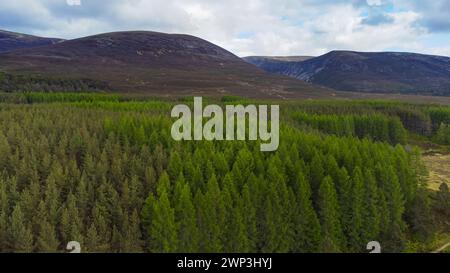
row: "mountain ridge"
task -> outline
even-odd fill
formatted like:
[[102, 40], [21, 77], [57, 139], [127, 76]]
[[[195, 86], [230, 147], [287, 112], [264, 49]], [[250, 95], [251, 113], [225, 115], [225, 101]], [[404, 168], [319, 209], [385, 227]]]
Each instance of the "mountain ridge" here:
[[374, 93], [395, 93], [450, 96], [450, 57], [404, 52], [364, 52], [336, 50], [323, 55], [300, 62], [278, 62], [269, 68], [262, 65], [258, 66], [268, 72], [293, 77], [308, 82], [343, 91]]
[[3, 30], [0, 29], [0, 53], [7, 52], [19, 49], [36, 47], [48, 45], [58, 43], [65, 40], [57, 38], [48, 38], [19, 33]]
[[164, 93], [173, 92], [179, 94], [190, 94], [199, 93], [240, 95], [260, 97], [286, 96], [298, 92], [305, 92], [311, 94], [323, 92], [332, 93], [329, 89], [309, 84], [287, 77], [270, 74], [244, 61], [229, 51], [200, 38], [183, 34], [172, 34], [144, 31], [121, 31], [101, 34], [75, 39], [40, 47], [20, 49], [0, 54], [0, 71], [9, 74], [9, 82], [23, 81], [22, 75], [33, 77], [32, 82], [39, 82], [38, 87], [48, 83], [41, 84], [42, 78], [50, 78], [50, 85], [54, 85], [58, 80], [69, 81], [69, 85], [85, 86], [96, 82], [100, 83], [100, 87], [93, 89], [100, 89], [106, 87], [110, 90], [122, 92]]

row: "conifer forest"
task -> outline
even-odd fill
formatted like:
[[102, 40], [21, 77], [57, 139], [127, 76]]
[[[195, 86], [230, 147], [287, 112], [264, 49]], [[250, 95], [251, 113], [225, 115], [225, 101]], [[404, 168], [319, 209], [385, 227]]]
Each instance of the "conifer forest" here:
[[0, 252], [64, 252], [68, 241], [79, 241], [83, 252], [172, 253], [331, 253], [366, 252], [368, 242], [379, 241], [385, 252], [430, 252], [429, 247], [439, 234], [449, 234], [450, 196], [448, 184], [443, 180], [438, 190], [428, 188], [428, 169], [422, 158], [428, 144], [448, 151], [450, 144], [450, 107], [427, 104], [414, 104], [390, 101], [327, 101], [321, 100], [299, 101], [254, 101], [237, 97], [204, 98], [215, 104], [280, 104], [280, 143], [277, 152], [260, 152], [258, 141], [173, 141], [170, 132], [174, 120], [170, 115], [171, 108], [178, 103], [192, 104], [192, 98], [135, 97], [97, 93], [1, 93], [0, 98]]

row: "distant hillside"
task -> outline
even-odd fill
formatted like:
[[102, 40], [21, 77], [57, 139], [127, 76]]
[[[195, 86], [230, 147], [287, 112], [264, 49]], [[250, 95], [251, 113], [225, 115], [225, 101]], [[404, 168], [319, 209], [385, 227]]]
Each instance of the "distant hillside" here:
[[251, 56], [247, 57], [242, 58], [251, 64], [266, 62], [272, 61], [277, 62], [275, 61], [286, 62], [299, 62], [314, 58], [313, 56]]
[[124, 32], [109, 33], [67, 41], [42, 47], [18, 50], [0, 54], [0, 69], [4, 74], [0, 79], [0, 89], [11, 91], [16, 89], [53, 91], [63, 89], [73, 91], [89, 89], [104, 89], [123, 92], [137, 92], [169, 95], [172, 91], [176, 94], [233, 94], [254, 97], [283, 97], [293, 93], [303, 92], [320, 95], [322, 91], [330, 95], [330, 90], [305, 83], [288, 77], [269, 74], [244, 61], [233, 54], [209, 42], [193, 36], [140, 31]]
[[61, 39], [49, 38], [45, 38], [28, 35], [1, 30], [0, 31], [0, 53], [19, 49], [35, 47], [53, 44], [63, 41]]
[[396, 93], [450, 96], [450, 58], [446, 57], [407, 53], [386, 52], [382, 53], [368, 53], [344, 51], [333, 51], [322, 56], [299, 62], [279, 62], [269, 67], [264, 63], [256, 65], [269, 72], [285, 75], [338, 90], [361, 92]]
[[272, 73], [283, 74], [279, 72], [285, 67], [286, 63], [295, 62], [301, 62], [315, 57], [307, 56], [250, 56], [242, 58], [247, 62], [257, 66], [262, 69], [268, 72]]

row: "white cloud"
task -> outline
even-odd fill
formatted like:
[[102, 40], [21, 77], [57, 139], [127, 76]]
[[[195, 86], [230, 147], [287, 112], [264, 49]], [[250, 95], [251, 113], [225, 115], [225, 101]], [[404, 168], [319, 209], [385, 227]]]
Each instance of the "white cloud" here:
[[368, 5], [373, 6], [380, 6], [384, 3], [383, 2], [382, 0], [368, 0], [366, 1]]

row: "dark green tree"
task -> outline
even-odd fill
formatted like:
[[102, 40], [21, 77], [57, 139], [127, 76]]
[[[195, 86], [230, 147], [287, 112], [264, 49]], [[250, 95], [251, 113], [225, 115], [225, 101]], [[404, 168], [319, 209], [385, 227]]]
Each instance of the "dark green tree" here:
[[178, 227], [178, 248], [175, 250], [178, 252], [194, 253], [199, 251], [199, 247], [200, 235], [198, 230], [197, 223], [196, 211], [192, 201], [192, 194], [189, 185], [184, 183], [180, 183], [181, 187], [177, 182], [177, 191], [175, 195], [179, 197], [175, 201], [175, 217]]
[[448, 186], [446, 183], [442, 183], [439, 188], [439, 190], [437, 194], [436, 195], [436, 199], [435, 206], [441, 213], [450, 217], [450, 191]]
[[295, 243], [294, 252], [317, 252], [321, 243], [321, 227], [316, 213], [313, 207], [311, 197], [311, 190], [309, 185], [302, 173], [298, 173], [298, 191], [296, 194], [296, 210], [294, 215], [295, 231]]
[[320, 187], [319, 192], [319, 213], [321, 222], [322, 230], [322, 237], [323, 235], [321, 251], [326, 252], [340, 252], [345, 251], [344, 244], [344, 236], [340, 220], [341, 219], [337, 197], [337, 196], [333, 181], [331, 177], [327, 176], [324, 179]]
[[147, 233], [149, 241], [148, 245], [151, 252], [158, 253], [166, 253], [175, 252], [178, 246], [177, 231], [175, 220], [175, 214], [174, 210], [171, 206], [167, 192], [165, 189], [160, 187], [158, 193], [159, 191], [159, 197], [157, 201], [151, 203], [151, 217], [150, 224], [147, 230]]
[[10, 218], [9, 238], [10, 242], [10, 249], [14, 252], [32, 252], [34, 248], [33, 236], [31, 230], [25, 220], [20, 205], [15, 205], [14, 209]]
[[225, 222], [225, 212], [223, 199], [216, 177], [212, 176], [209, 180], [206, 186], [207, 190], [204, 194], [197, 193], [196, 203], [198, 206], [198, 212], [199, 230], [203, 237], [203, 241], [201, 239], [200, 250], [206, 252], [213, 252], [213, 253], [222, 251], [223, 245], [222, 239], [223, 229]]
[[353, 172], [351, 184], [352, 184], [351, 201], [351, 224], [348, 228], [349, 232], [349, 238], [348, 242], [351, 250], [357, 252], [359, 252], [363, 250], [368, 242], [364, 242], [362, 238], [362, 233], [364, 226], [363, 218], [364, 208], [364, 180], [361, 169], [358, 167], [356, 167]]

